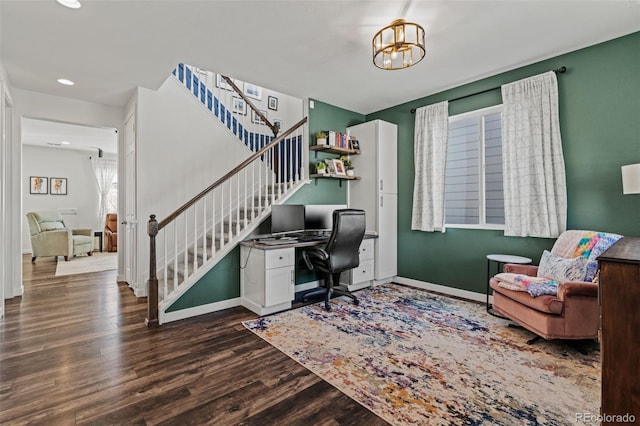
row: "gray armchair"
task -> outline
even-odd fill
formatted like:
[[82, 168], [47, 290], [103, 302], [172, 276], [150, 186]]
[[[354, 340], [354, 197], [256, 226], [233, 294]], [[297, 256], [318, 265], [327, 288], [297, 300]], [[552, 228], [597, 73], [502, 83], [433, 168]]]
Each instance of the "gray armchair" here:
[[58, 212], [54, 211], [27, 212], [28, 227], [29, 226], [32, 251], [32, 263], [37, 257], [48, 256], [64, 256], [66, 262], [70, 257], [85, 253], [91, 256], [92, 254], [94, 239], [93, 230], [89, 228], [85, 228], [69, 229], [65, 227], [62, 217]]

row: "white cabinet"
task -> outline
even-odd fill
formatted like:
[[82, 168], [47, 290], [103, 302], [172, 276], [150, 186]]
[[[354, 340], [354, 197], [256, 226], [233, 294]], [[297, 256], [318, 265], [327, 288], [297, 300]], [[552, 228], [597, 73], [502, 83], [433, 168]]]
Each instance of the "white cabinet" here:
[[375, 120], [348, 128], [349, 134], [357, 138], [360, 145], [360, 155], [351, 157], [356, 173], [362, 179], [350, 182], [348, 190], [349, 207], [365, 210], [366, 215], [367, 231], [375, 231], [378, 236], [374, 243], [374, 279], [378, 282], [386, 282], [397, 275], [397, 193], [398, 189], [397, 168], [397, 125], [380, 120]]
[[370, 286], [374, 277], [374, 239], [366, 239], [362, 241], [359, 250], [359, 266], [351, 270], [345, 272], [341, 274], [341, 284], [347, 285], [349, 291], [355, 291]]
[[245, 307], [260, 315], [264, 315], [291, 308], [291, 302], [295, 297], [294, 291], [295, 281], [295, 248], [291, 247], [285, 248], [263, 249], [241, 245], [241, 265], [246, 265], [241, 271], [241, 304]]

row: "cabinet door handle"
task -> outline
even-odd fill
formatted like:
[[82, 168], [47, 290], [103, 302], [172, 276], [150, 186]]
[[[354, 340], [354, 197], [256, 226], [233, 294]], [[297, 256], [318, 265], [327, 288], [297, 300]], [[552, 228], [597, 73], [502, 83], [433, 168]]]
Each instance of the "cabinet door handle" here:
[[383, 207], [383, 198], [381, 195], [380, 200], [380, 207]]
[[383, 179], [381, 179], [380, 182], [380, 191], [383, 191], [383, 187], [384, 187], [383, 183]]

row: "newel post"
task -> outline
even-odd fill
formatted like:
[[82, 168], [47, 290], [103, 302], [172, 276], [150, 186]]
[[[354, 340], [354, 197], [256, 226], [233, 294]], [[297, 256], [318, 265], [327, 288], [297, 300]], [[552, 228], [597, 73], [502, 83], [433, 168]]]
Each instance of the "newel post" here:
[[150, 238], [149, 274], [149, 278], [147, 282], [147, 317], [144, 324], [148, 327], [159, 327], [158, 308], [158, 280], [156, 274], [156, 236], [158, 233], [158, 223], [155, 215], [150, 215], [150, 219], [148, 223], [148, 234]]

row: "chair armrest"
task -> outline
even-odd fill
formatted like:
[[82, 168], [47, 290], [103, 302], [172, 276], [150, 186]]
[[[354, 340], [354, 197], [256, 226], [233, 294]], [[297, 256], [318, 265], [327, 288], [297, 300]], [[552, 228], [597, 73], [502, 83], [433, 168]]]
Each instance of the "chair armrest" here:
[[315, 260], [323, 261], [327, 261], [329, 257], [328, 253], [322, 248], [310, 248], [303, 251], [302, 256], [305, 263], [308, 269], [312, 270], [314, 269], [313, 262]]
[[508, 263], [503, 266], [503, 271], [509, 273], [521, 274], [534, 277], [537, 276], [538, 266], [534, 265], [516, 264]]
[[558, 298], [565, 301], [567, 297], [577, 296], [598, 297], [598, 285], [594, 283], [586, 282], [564, 282], [559, 284], [558, 289]]
[[93, 236], [93, 229], [89, 228], [75, 228], [77, 229], [72, 229], [72, 234], [75, 235], [80, 235]]

